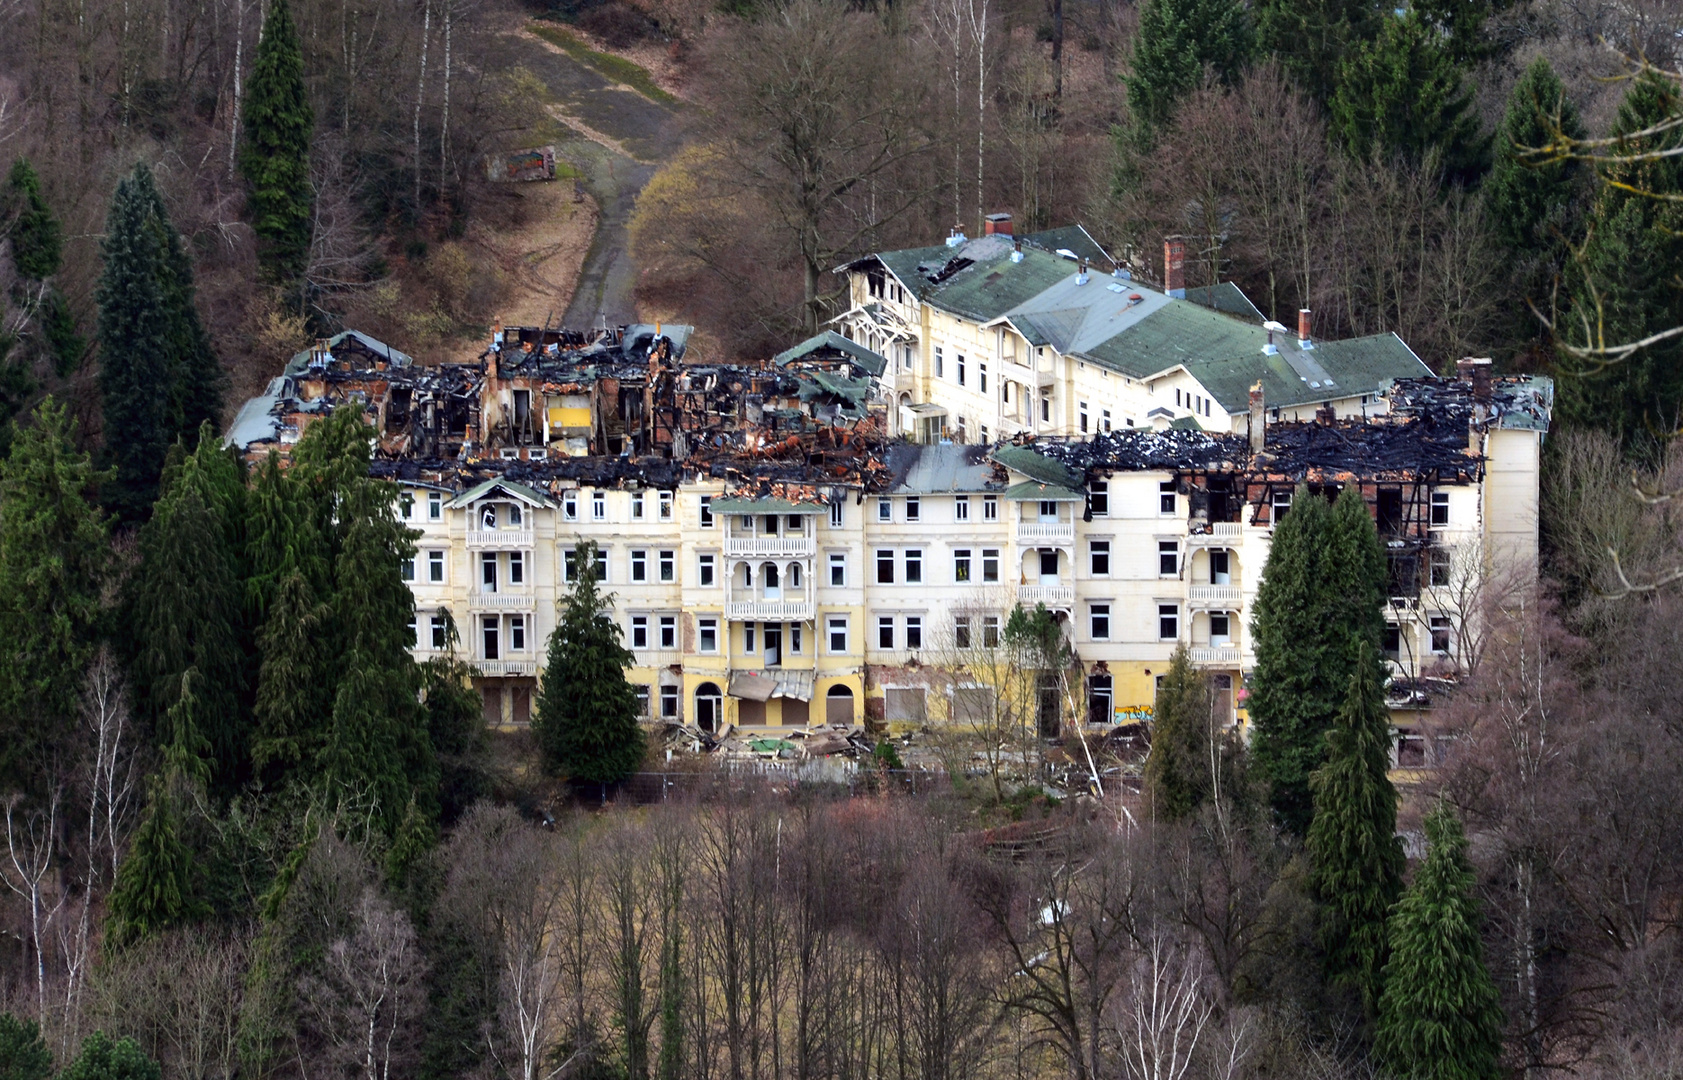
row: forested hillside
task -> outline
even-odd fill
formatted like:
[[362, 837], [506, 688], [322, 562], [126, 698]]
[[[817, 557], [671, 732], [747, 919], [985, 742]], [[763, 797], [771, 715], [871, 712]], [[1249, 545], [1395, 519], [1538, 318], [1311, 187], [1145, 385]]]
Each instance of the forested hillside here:
[[[1662, 3], [1242, 0], [613, 0], [524, 7], [484, 0], [0, 0], [0, 1074], [28, 1078], [857, 1078], [1672, 1077], [1683, 1073], [1683, 729], [1674, 693], [1683, 571], [1674, 499], [1683, 486], [1680, 12]], [[1053, 790], [1045, 763], [1092, 761], [1080, 735], [1054, 746], [1013, 715], [1017, 773], [988, 733], [922, 733], [956, 762], [935, 788], [903, 793], [894, 741], [870, 731], [856, 789], [718, 778], [645, 806], [618, 787], [644, 752], [619, 629], [606, 618], [585, 548], [531, 731], [488, 732], [466, 660], [415, 660], [414, 542], [393, 483], [373, 478], [361, 404], [309, 426], [290, 456], [250, 467], [219, 438], [233, 410], [313, 338], [348, 326], [381, 334], [426, 361], [485, 331], [529, 268], [490, 257], [475, 232], [527, 221], [531, 204], [484, 178], [486, 153], [585, 136], [556, 120], [556, 89], [507, 56], [535, 19], [544, 41], [681, 117], [688, 143], [653, 171], [629, 226], [646, 316], [695, 322], [694, 355], [764, 358], [838, 313], [841, 263], [868, 250], [927, 245], [1007, 210], [1023, 231], [1081, 221], [1143, 279], [1160, 274], [1163, 237], [1187, 237], [1189, 285], [1235, 280], [1272, 319], [1309, 307], [1326, 337], [1394, 331], [1440, 371], [1469, 354], [1556, 377], [1559, 406], [1543, 464], [1542, 582], [1480, 581], [1478, 636], [1428, 719], [1427, 768], [1395, 769], [1383, 654], [1385, 549], [1356, 485], [1329, 502], [1300, 487], [1277, 530], [1256, 608], [1248, 739], [1211, 724], [1213, 688], [1181, 648], [1158, 689], [1149, 757], [1105, 791]], [[1055, 622], [1023, 610], [1007, 624], [1045, 655], [1066, 655]]]

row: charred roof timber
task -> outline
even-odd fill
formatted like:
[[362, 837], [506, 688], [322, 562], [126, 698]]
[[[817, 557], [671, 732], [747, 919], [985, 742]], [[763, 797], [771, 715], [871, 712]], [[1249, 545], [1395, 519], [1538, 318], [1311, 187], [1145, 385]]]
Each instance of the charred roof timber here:
[[1248, 502], [1261, 514], [1273, 491], [1303, 483], [1320, 486], [1473, 483], [1483, 476], [1482, 433], [1506, 427], [1546, 432], [1552, 408], [1553, 384], [1543, 377], [1492, 377], [1486, 362], [1462, 361], [1462, 379], [1402, 378], [1384, 389], [1389, 412], [1366, 420], [1266, 423], [1260, 385], [1253, 387], [1249, 434], [1122, 428], [1083, 439], [1027, 438], [996, 447], [889, 445], [881, 402], [872, 398], [873, 381], [886, 369], [884, 357], [834, 333], [821, 334], [767, 360], [726, 364], [689, 363], [685, 352], [691, 328], [654, 324], [592, 331], [500, 326], [477, 362], [426, 366], [362, 333], [346, 332], [295, 355], [264, 393], [245, 403], [226, 436], [252, 460], [288, 452], [309, 424], [341, 406], [365, 407], [378, 438], [372, 468], [376, 476], [462, 488], [497, 477], [553, 491], [579, 486], [671, 489], [703, 479], [721, 481], [727, 494], [820, 504], [870, 492], [1002, 489], [1008, 470], [1072, 489], [1114, 472], [1166, 471], [1217, 518]]

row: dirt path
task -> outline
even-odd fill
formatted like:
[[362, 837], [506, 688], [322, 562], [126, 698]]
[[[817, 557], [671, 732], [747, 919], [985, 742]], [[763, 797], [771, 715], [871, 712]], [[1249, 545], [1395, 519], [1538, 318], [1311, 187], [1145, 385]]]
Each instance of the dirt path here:
[[506, 62], [525, 66], [547, 84], [554, 98], [551, 113], [581, 136], [558, 147], [558, 154], [585, 171], [584, 185], [599, 210], [595, 233], [563, 320], [566, 326], [581, 327], [637, 321], [635, 290], [637, 275], [629, 255], [627, 227], [637, 196], [659, 165], [677, 152], [681, 142], [676, 110], [606, 76], [524, 29], [507, 35]]
[[598, 214], [590, 199], [575, 201], [573, 181], [563, 179], [555, 182], [511, 185], [509, 195], [522, 199], [522, 225], [514, 229], [470, 231], [469, 242], [492, 255], [508, 284], [499, 308], [499, 318], [512, 325], [540, 325], [546, 320], [553, 324], [576, 294], [580, 267], [593, 241]]

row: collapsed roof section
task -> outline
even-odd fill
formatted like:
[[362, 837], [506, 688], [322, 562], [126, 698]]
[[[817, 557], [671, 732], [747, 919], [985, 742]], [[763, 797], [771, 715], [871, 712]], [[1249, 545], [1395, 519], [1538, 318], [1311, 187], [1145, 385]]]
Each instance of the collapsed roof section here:
[[255, 461], [275, 451], [284, 457], [309, 424], [342, 406], [363, 407], [378, 434], [372, 471], [383, 477], [461, 487], [497, 480], [527, 485], [539, 493], [583, 485], [672, 488], [699, 475], [724, 480], [732, 492], [813, 504], [840, 499], [847, 491], [886, 486], [884, 422], [870, 411], [870, 393], [883, 358], [833, 335], [819, 335], [771, 361], [696, 365], [685, 360], [690, 327], [654, 324], [588, 331], [498, 326], [478, 362], [425, 366], [367, 336], [352, 331], [320, 342], [292, 360], [266, 391], [244, 405], [225, 439]]
[[667, 489], [703, 480], [720, 481], [727, 497], [810, 508], [866, 493], [918, 494], [981, 492], [1037, 498], [1076, 497], [1096, 479], [1120, 472], [1171, 472], [1182, 491], [1208, 493], [1213, 514], [1230, 514], [1247, 502], [1262, 512], [1276, 488], [1310, 485], [1474, 483], [1484, 475], [1477, 433], [1501, 428], [1547, 431], [1554, 385], [1542, 377], [1491, 378], [1487, 361], [1462, 361], [1463, 379], [1408, 378], [1387, 386], [1388, 413], [1369, 419], [1265, 424], [1259, 392], [1250, 415], [1264, 427], [1257, 449], [1246, 435], [1187, 430], [1119, 429], [1082, 439], [1040, 437], [994, 446], [889, 444], [881, 409], [869, 397], [880, 356], [824, 333], [767, 361], [692, 365], [685, 358], [689, 327], [631, 326], [586, 333], [542, 328], [500, 328], [477, 363], [426, 366], [366, 335], [348, 331], [296, 355], [266, 391], [243, 406], [225, 439], [255, 461], [275, 451], [284, 457], [308, 425], [342, 406], [364, 407], [375, 433], [374, 475], [460, 491], [493, 482], [524, 486], [536, 500], [576, 486]]

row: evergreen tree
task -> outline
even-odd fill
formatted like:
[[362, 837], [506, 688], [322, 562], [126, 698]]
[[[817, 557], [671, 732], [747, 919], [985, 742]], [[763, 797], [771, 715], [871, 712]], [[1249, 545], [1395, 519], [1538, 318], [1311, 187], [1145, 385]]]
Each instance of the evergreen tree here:
[[1338, 707], [1344, 686], [1323, 618], [1324, 605], [1320, 558], [1331, 515], [1326, 502], [1301, 485], [1294, 494], [1291, 509], [1275, 527], [1255, 607], [1253, 629], [1256, 663], [1248, 706], [1253, 730], [1251, 753], [1261, 781], [1268, 786], [1274, 810], [1286, 828], [1302, 836], [1313, 814], [1308, 779], [1325, 754], [1322, 734]]
[[1379, 8], [1363, 0], [1261, 0], [1257, 5], [1257, 36], [1262, 50], [1278, 59], [1293, 81], [1324, 104], [1331, 101], [1338, 87], [1337, 77], [1347, 53], [1355, 46], [1374, 37], [1378, 31]]
[[9, 223], [9, 227], [0, 233], [10, 240], [13, 266], [21, 277], [43, 282], [58, 272], [62, 254], [62, 227], [41, 195], [39, 177], [26, 157], [15, 160], [9, 174], [5, 191], [0, 197], [0, 224]]
[[60, 1075], [59, 1080], [161, 1080], [161, 1070], [158, 1064], [146, 1056], [134, 1040], [126, 1037], [113, 1043], [102, 1031], [97, 1031], [83, 1040], [78, 1057]]
[[1376, 1013], [1387, 954], [1387, 918], [1402, 890], [1403, 851], [1396, 833], [1397, 794], [1388, 777], [1391, 742], [1389, 713], [1383, 698], [1383, 664], [1369, 642], [1360, 643], [1345, 702], [1326, 738], [1327, 760], [1311, 776], [1315, 813], [1305, 841], [1311, 864], [1311, 886], [1321, 907], [1321, 933], [1331, 982], [1356, 992], [1368, 1017]]
[[452, 653], [434, 657], [421, 665], [423, 700], [430, 740], [439, 763], [441, 822], [449, 825], [490, 790], [485, 761], [486, 735], [481, 697], [472, 689], [473, 666], [453, 655], [459, 638], [447, 609], [439, 609], [447, 624], [447, 643]]
[[400, 563], [414, 554], [414, 532], [401, 525], [395, 514], [397, 491], [391, 483], [364, 478], [353, 486], [338, 511], [347, 531], [335, 564], [334, 616], [344, 667], [335, 692], [327, 740], [321, 756], [322, 773], [334, 801], [366, 799], [391, 838], [402, 823], [412, 799], [418, 799], [429, 826], [437, 817], [437, 766], [418, 703], [419, 673], [409, 651], [413, 596], [401, 577]]
[[198, 315], [192, 259], [178, 232], [173, 227], [160, 193], [152, 186], [153, 221], [161, 236], [160, 287], [167, 323], [168, 346], [174, 363], [169, 374], [171, 385], [168, 424], [173, 437], [192, 438], [205, 425], [218, 432], [226, 380], [216, 353]]
[[1281, 823], [1300, 836], [1307, 832], [1314, 807], [1308, 776], [1325, 758], [1324, 736], [1344, 702], [1358, 647], [1365, 645], [1376, 653], [1381, 643], [1386, 576], [1385, 556], [1372, 519], [1356, 485], [1347, 486], [1333, 505], [1301, 485], [1294, 494], [1291, 510], [1276, 528], [1257, 601], [1253, 630], [1257, 659], [1249, 705], [1253, 729], [1251, 753]]
[[271, 788], [281, 785], [299, 765], [315, 760], [325, 743], [335, 672], [328, 638], [332, 624], [330, 606], [318, 600], [301, 571], [294, 570], [282, 580], [259, 636], [261, 663], [254, 711], [255, 729], [252, 744], [252, 767]]
[[53, 1074], [51, 1054], [41, 1037], [38, 1024], [34, 1021], [21, 1021], [10, 1012], [0, 1013], [0, 1080], [50, 1080]]
[[1177, 104], [1202, 84], [1207, 67], [1218, 80], [1229, 84], [1237, 78], [1253, 53], [1253, 37], [1246, 7], [1236, 0], [1147, 0], [1140, 9], [1139, 26], [1134, 41], [1131, 73], [1126, 77], [1129, 104], [1136, 122], [1149, 129], [1168, 123]]
[[1375, 1038], [1375, 1054], [1398, 1080], [1495, 1080], [1499, 1077], [1502, 1019], [1497, 990], [1482, 957], [1481, 912], [1475, 892], [1475, 876], [1466, 854], [1467, 843], [1458, 817], [1448, 804], [1440, 801], [1425, 818], [1428, 853], [1389, 920], [1390, 949]]
[[239, 473], [206, 427], [198, 450], [173, 471], [169, 488], [140, 534], [140, 561], [132, 582], [131, 620], [138, 649], [135, 665], [137, 699], [155, 723], [177, 703], [186, 671], [196, 669], [201, 680], [199, 715], [211, 748], [212, 788], [230, 796], [246, 776], [250, 722], [246, 697], [248, 649], [242, 613], [243, 594], [237, 539], [245, 498]]
[[10, 454], [0, 465], [0, 625], [6, 628], [0, 636], [0, 782], [9, 790], [37, 793], [74, 734], [82, 674], [93, 654], [102, 618], [102, 597], [109, 556], [107, 525], [91, 498], [102, 477], [75, 447], [75, 427], [66, 410], [49, 398], [36, 409], [33, 422], [20, 429]]
[[120, 519], [136, 521], [143, 519], [157, 496], [159, 476], [166, 449], [174, 438], [171, 421], [176, 362], [172, 349], [175, 324], [165, 303], [167, 243], [155, 219], [158, 205], [150, 172], [143, 162], [118, 184], [109, 209], [102, 249], [106, 262], [98, 290], [102, 405], [105, 451], [115, 473], [106, 501]]
[[1144, 768], [1145, 789], [1152, 814], [1161, 821], [1176, 821], [1189, 815], [1210, 796], [1212, 785], [1210, 716], [1212, 703], [1205, 677], [1192, 665], [1189, 648], [1183, 643], [1176, 648], [1156, 695], [1150, 753]]
[[187, 781], [177, 770], [170, 775], [154, 774], [149, 784], [147, 810], [119, 867], [108, 901], [107, 936], [113, 945], [120, 946], [147, 938], [171, 927], [194, 921], [205, 913], [198, 895], [198, 873], [193, 853], [183, 836], [181, 796]]
[[608, 785], [618, 783], [634, 773], [644, 756], [644, 735], [637, 722], [637, 701], [624, 671], [634, 663], [634, 656], [621, 643], [620, 627], [607, 614], [611, 599], [600, 592], [596, 576], [596, 544], [581, 541], [574, 551], [575, 579], [562, 608], [560, 622], [549, 642], [539, 704], [533, 726], [548, 770], [581, 784]]
[[1574, 158], [1551, 159], [1541, 151], [1562, 139], [1581, 139], [1586, 134], [1580, 117], [1545, 57], [1539, 56], [1526, 70], [1509, 95], [1506, 111], [1495, 136], [1493, 168], [1483, 187], [1496, 236], [1511, 256], [1527, 257], [1541, 249], [1555, 254], [1550, 266], [1557, 266], [1567, 238], [1576, 234], [1575, 211], [1583, 169]]
[[[1670, 200], [1683, 190], [1683, 164], [1674, 156], [1642, 161], [1617, 160], [1604, 166], [1582, 250], [1567, 274], [1572, 309], [1563, 315], [1561, 333], [1574, 344], [1586, 344], [1611, 346], [1635, 341], [1683, 323], [1683, 292], [1676, 285], [1676, 267], [1683, 263], [1683, 206]], [[1683, 416], [1683, 343], [1673, 340], [1643, 349], [1626, 360], [1606, 365], [1562, 355], [1559, 415], [1568, 425], [1606, 430], [1619, 439], [1630, 457], [1647, 465], [1657, 464]], [[1636, 138], [1635, 133], [1683, 116], [1683, 96], [1672, 82], [1659, 74], [1645, 73], [1634, 80], [1623, 101], [1611, 134], [1620, 141], [1613, 155], [1621, 158], [1672, 150], [1683, 145], [1683, 129], [1673, 127], [1655, 136]]]
[[[308, 498], [304, 482], [281, 468], [278, 456], [272, 451], [264, 463], [258, 466], [250, 487], [246, 525], [246, 608], [252, 621], [261, 621], [268, 612], [284, 579], [294, 573], [301, 574], [305, 587], [317, 597], [331, 588], [330, 562], [312, 501]], [[318, 424], [307, 435], [300, 447], [313, 443]]]
[[1398, 155], [1411, 163], [1440, 166], [1451, 179], [1466, 182], [1478, 179], [1486, 165], [1489, 140], [1480, 134], [1471, 93], [1438, 28], [1418, 11], [1401, 16], [1384, 18], [1378, 38], [1352, 48], [1341, 65], [1338, 85], [1330, 104], [1332, 126], [1353, 156], [1363, 160]]
[[270, 4], [242, 109], [242, 141], [239, 157], [240, 170], [248, 186], [250, 214], [259, 243], [259, 258], [266, 277], [288, 295], [300, 296], [312, 239], [313, 191], [310, 174], [310, 151], [314, 118], [304, 80], [300, 41], [285, 0]]

